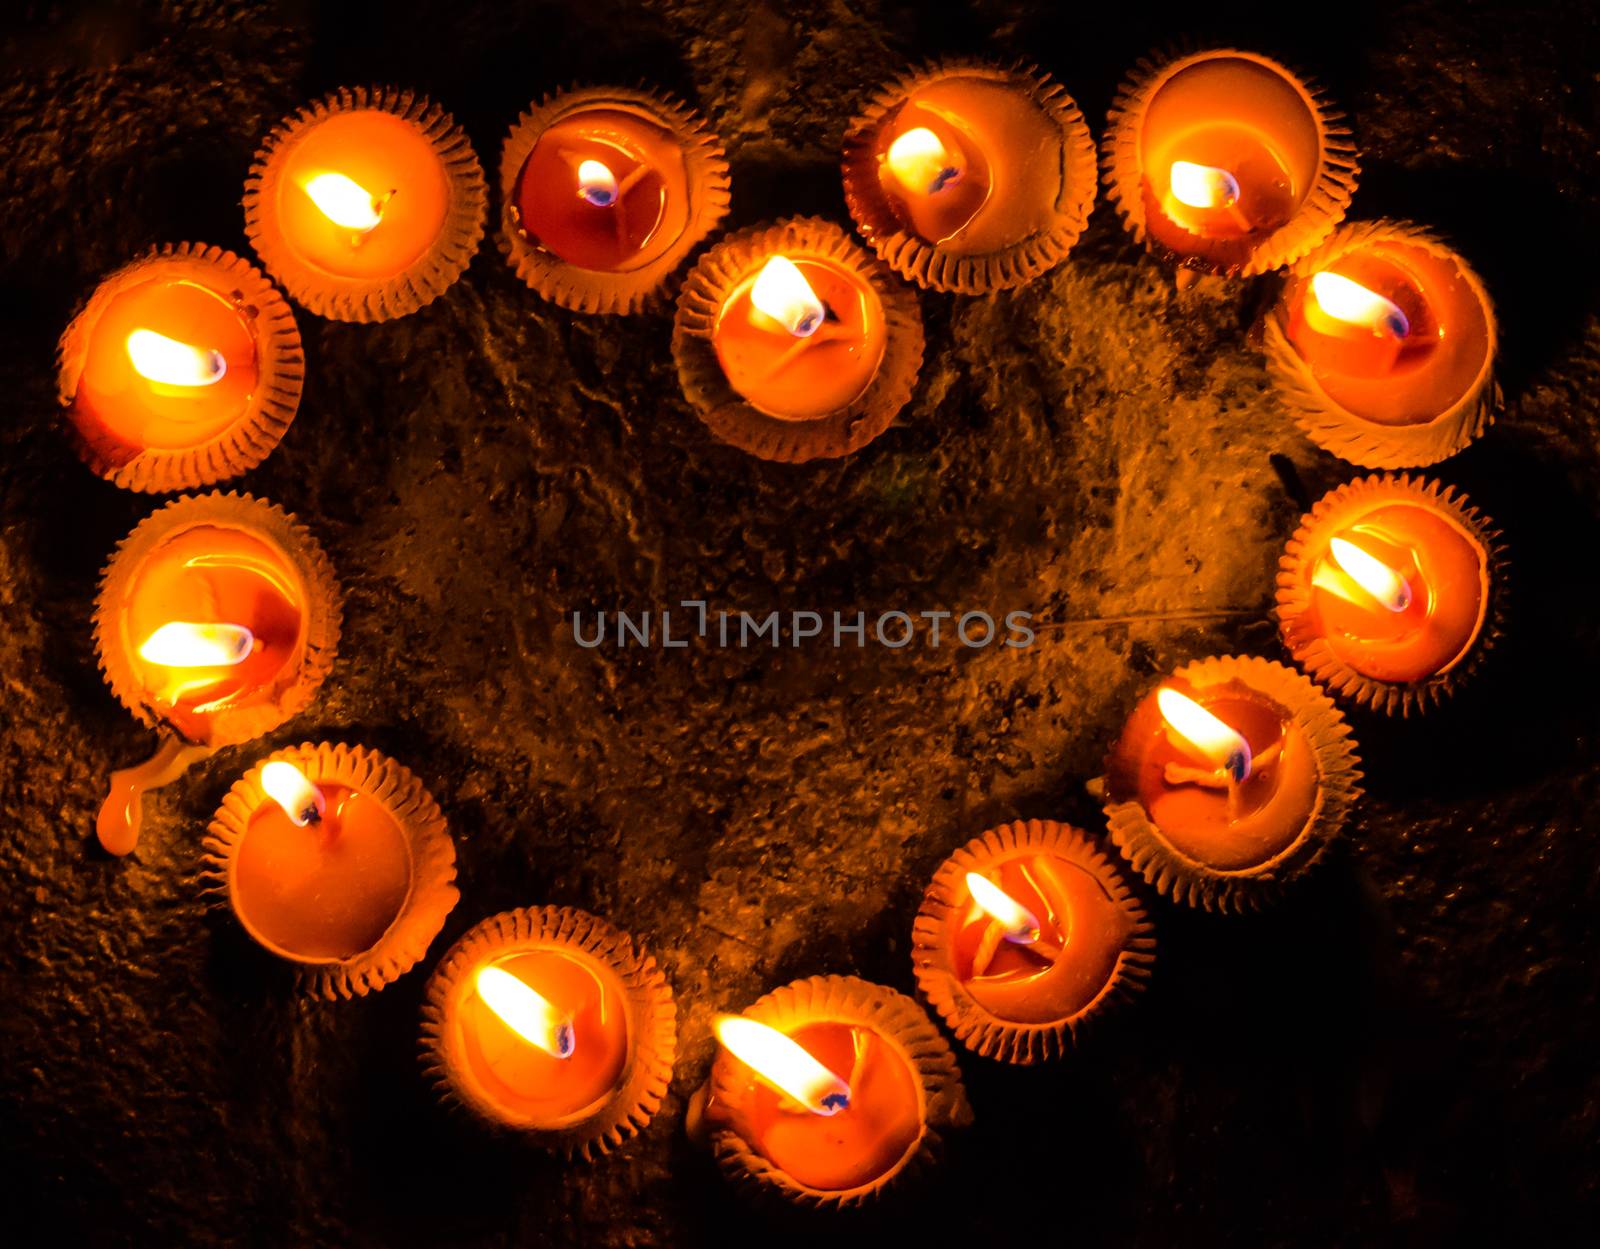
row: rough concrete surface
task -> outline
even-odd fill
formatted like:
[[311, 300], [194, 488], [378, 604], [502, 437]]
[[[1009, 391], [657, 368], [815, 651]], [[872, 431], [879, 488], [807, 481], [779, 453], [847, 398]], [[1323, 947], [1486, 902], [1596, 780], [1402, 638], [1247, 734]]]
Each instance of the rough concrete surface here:
[[[0, 95], [0, 947], [0, 1238], [13, 1245], [664, 1246], [849, 1243], [1293, 1246], [1536, 1243], [1597, 1213], [1597, 870], [1600, 467], [1596, 18], [1587, 4], [1101, 5], [775, 2], [222, 4], [20, 5], [5, 17]], [[824, 1221], [745, 1207], [682, 1135], [682, 1106], [710, 1062], [709, 1017], [800, 974], [852, 972], [910, 991], [909, 925], [926, 880], [948, 850], [996, 821], [1045, 815], [1103, 828], [1083, 787], [1138, 691], [1171, 666], [1215, 652], [1280, 653], [1268, 617], [1276, 555], [1305, 503], [1355, 472], [1305, 442], [1277, 407], [1247, 333], [1272, 283], [1175, 289], [1101, 204], [1069, 261], [1022, 292], [979, 300], [923, 295], [929, 351], [914, 399], [886, 435], [851, 459], [789, 468], [715, 443], [681, 398], [668, 350], [670, 309], [626, 320], [565, 314], [524, 290], [488, 242], [458, 285], [419, 315], [377, 326], [300, 317], [308, 364], [304, 406], [278, 451], [238, 483], [295, 511], [325, 542], [348, 596], [340, 659], [318, 703], [266, 741], [224, 752], [157, 796], [138, 853], [114, 862], [91, 839], [106, 776], [150, 747], [99, 679], [88, 630], [98, 568], [155, 501], [100, 483], [75, 460], [54, 411], [53, 339], [99, 276], [155, 243], [195, 239], [246, 251], [239, 197], [254, 146], [280, 115], [340, 84], [392, 80], [452, 109], [492, 171], [505, 130], [528, 100], [562, 83], [651, 80], [698, 102], [730, 150], [734, 226], [805, 211], [845, 220], [835, 158], [850, 113], [906, 62], [952, 52], [1032, 57], [1065, 82], [1099, 134], [1116, 81], [1150, 48], [1183, 38], [1273, 51], [1319, 75], [1351, 113], [1365, 166], [1354, 214], [1416, 218], [1455, 239], [1488, 281], [1501, 313], [1506, 411], [1481, 443], [1435, 469], [1499, 521], [1510, 545], [1515, 588], [1506, 642], [1471, 689], [1424, 721], [1354, 719], [1371, 791], [1346, 845], [1274, 913], [1213, 918], [1152, 901], [1161, 946], [1153, 990], [1092, 1048], [1049, 1070], [1011, 1070], [962, 1054], [977, 1119], [938, 1184], [867, 1216]], [[664, 965], [680, 1002], [681, 1053], [671, 1097], [644, 1137], [596, 1166], [566, 1165], [438, 1108], [416, 1069], [415, 1037], [425, 973], [451, 939], [497, 909], [543, 902], [587, 907], [636, 934]], [[199, 897], [201, 829], [233, 779], [271, 747], [310, 738], [369, 743], [409, 764], [443, 805], [459, 848], [462, 899], [424, 966], [369, 999], [332, 1005], [299, 1001], [290, 977]], [[569, 633], [572, 611], [661, 608], [688, 597], [728, 610], [1031, 610], [1039, 635], [1032, 649], [580, 650]]]

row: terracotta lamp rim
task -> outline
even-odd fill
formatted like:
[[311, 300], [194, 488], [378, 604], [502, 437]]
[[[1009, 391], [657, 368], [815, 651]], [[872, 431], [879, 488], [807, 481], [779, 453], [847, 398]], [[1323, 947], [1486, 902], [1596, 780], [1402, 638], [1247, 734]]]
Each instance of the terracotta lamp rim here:
[[[1335, 696], [1385, 715], [1405, 717], [1440, 706], [1476, 675], [1502, 635], [1510, 561], [1495, 524], [1454, 487], [1413, 475], [1384, 473], [1357, 479], [1326, 493], [1304, 517], [1280, 557], [1275, 608], [1281, 642], [1297, 665]], [[1362, 673], [1335, 652], [1323, 638], [1303, 632], [1298, 626], [1311, 604], [1311, 582], [1305, 552], [1323, 535], [1345, 528], [1379, 506], [1410, 504], [1443, 517], [1473, 548], [1480, 560], [1484, 598], [1475, 627], [1453, 663], [1425, 679], [1407, 682], [1382, 681]]]
[[246, 494], [214, 492], [177, 498], [147, 516], [118, 545], [103, 570], [96, 600], [94, 634], [99, 666], [114, 696], [142, 723], [183, 740], [190, 740], [164, 717], [148, 697], [121, 627], [123, 600], [150, 559], [168, 542], [193, 528], [237, 529], [267, 543], [281, 554], [300, 581], [304, 597], [301, 639], [292, 674], [272, 696], [215, 712], [209, 718], [210, 729], [196, 745], [219, 747], [243, 743], [271, 731], [308, 707], [336, 658], [342, 619], [342, 600], [332, 567], [318, 540], [294, 516], [271, 502]]
[[1360, 794], [1361, 771], [1350, 727], [1329, 695], [1302, 673], [1275, 661], [1253, 656], [1221, 656], [1190, 662], [1159, 683], [1175, 679], [1198, 691], [1235, 682], [1289, 714], [1288, 725], [1303, 735], [1314, 767], [1315, 800], [1306, 819], [1290, 839], [1266, 859], [1241, 868], [1218, 868], [1178, 849], [1137, 797], [1121, 797], [1110, 780], [1121, 771], [1121, 739], [1106, 758], [1107, 777], [1098, 782], [1111, 840], [1131, 866], [1161, 893], [1180, 903], [1218, 912], [1244, 912], [1263, 908], [1280, 900], [1286, 889], [1319, 862], [1343, 830]]
[[[459, 279], [477, 251], [483, 235], [488, 191], [482, 168], [465, 133], [449, 113], [417, 92], [389, 85], [341, 87], [284, 119], [271, 131], [254, 157], [244, 190], [245, 232], [264, 266], [280, 280], [292, 298], [313, 313], [336, 321], [383, 322], [407, 315], [434, 301]], [[303, 137], [330, 118], [362, 110], [387, 113], [411, 126], [436, 156], [448, 191], [443, 224], [418, 259], [386, 277], [336, 276], [303, 256], [288, 239], [276, 205], [283, 164]]]
[[[499, 248], [520, 279], [535, 292], [559, 306], [582, 313], [628, 315], [644, 310], [660, 295], [691, 254], [724, 221], [731, 202], [730, 173], [722, 143], [701, 114], [677, 97], [642, 87], [591, 86], [552, 91], [532, 103], [514, 123], [502, 145], [498, 173], [500, 207]], [[566, 261], [528, 236], [515, 217], [515, 192], [522, 169], [542, 136], [559, 121], [597, 110], [613, 110], [631, 114], [671, 134], [685, 162], [686, 223], [660, 256], [636, 269], [616, 272], [582, 267]]]
[[[488, 917], [466, 932], [440, 960], [427, 984], [420, 1041], [420, 1058], [425, 1075], [443, 1101], [472, 1113], [483, 1123], [570, 1157], [594, 1160], [642, 1132], [661, 1105], [670, 1083], [676, 1046], [676, 1009], [670, 984], [656, 962], [629, 934], [579, 908], [547, 906], [515, 909]], [[627, 1056], [613, 1091], [556, 1124], [535, 1124], [518, 1117], [482, 1091], [453, 1044], [451, 1016], [468, 990], [469, 978], [491, 958], [542, 950], [597, 964], [615, 977], [627, 1015]]]
[[768, 992], [740, 1014], [784, 1033], [811, 1024], [836, 1023], [870, 1030], [891, 1047], [915, 1080], [921, 1123], [919, 1135], [890, 1169], [870, 1181], [848, 1189], [824, 1189], [805, 1184], [770, 1161], [746, 1138], [742, 1111], [738, 1109], [739, 1091], [749, 1077], [741, 1062], [720, 1050], [711, 1069], [705, 1115], [709, 1143], [721, 1171], [732, 1182], [762, 1197], [776, 1197], [790, 1204], [822, 1209], [850, 1208], [871, 1202], [933, 1168], [943, 1155], [945, 1136], [968, 1125], [972, 1118], [954, 1052], [919, 1004], [895, 990], [854, 977], [831, 975], [800, 979]]
[[[677, 303], [672, 346], [680, 382], [698, 417], [720, 440], [764, 459], [794, 463], [854, 453], [881, 434], [910, 399], [923, 358], [924, 338], [920, 308], [914, 291], [893, 278], [884, 264], [854, 242], [841, 227], [818, 217], [796, 217], [730, 234], [703, 255], [687, 277]], [[775, 254], [798, 260], [820, 261], [866, 287], [880, 306], [885, 328], [885, 350], [874, 375], [860, 394], [845, 406], [814, 417], [793, 418], [771, 415], [745, 398], [728, 382], [713, 340], [724, 304]]]
[[[1266, 55], [1226, 46], [1194, 50], [1159, 50], [1142, 58], [1118, 89], [1109, 113], [1101, 148], [1102, 177], [1110, 199], [1128, 232], [1159, 260], [1182, 270], [1228, 277], [1250, 277], [1284, 268], [1324, 241], [1344, 217], [1356, 188], [1359, 172], [1358, 153], [1344, 114], [1333, 106], [1328, 94], [1315, 80]], [[1141, 149], [1146, 116], [1159, 91], [1179, 73], [1208, 61], [1243, 60], [1272, 72], [1298, 96], [1317, 132], [1320, 152], [1317, 172], [1290, 220], [1243, 249], [1198, 241], [1196, 253], [1177, 250], [1153, 237], [1146, 217]]]
[[[972, 296], [1019, 287], [1049, 271], [1062, 261], [1084, 231], [1098, 191], [1095, 145], [1083, 115], [1064, 87], [1036, 65], [1020, 59], [1008, 62], [975, 58], [949, 58], [930, 62], [907, 72], [879, 89], [846, 131], [841, 157], [846, 205], [863, 238], [893, 271], [924, 288]], [[1031, 231], [999, 249], [980, 254], [959, 254], [914, 232], [902, 222], [881, 183], [877, 150], [883, 126], [918, 91], [944, 80], [975, 78], [1006, 85], [1021, 93], [1060, 131], [1062, 181], [1048, 229]]]
[[[298, 967], [300, 987], [310, 996], [330, 1000], [360, 996], [380, 990], [419, 963], [457, 901], [455, 850], [441, 809], [412, 771], [377, 750], [340, 743], [303, 743], [276, 751], [261, 760], [235, 782], [214, 815], [204, 841], [207, 882], [254, 941], [273, 954]], [[410, 869], [407, 893], [390, 925], [371, 947], [347, 958], [308, 958], [264, 936], [239, 905], [235, 870], [253, 816], [269, 800], [260, 783], [261, 769], [271, 762], [293, 763], [314, 784], [340, 785], [374, 799], [393, 820], [405, 842]]]
[[[1498, 348], [1498, 331], [1493, 302], [1481, 278], [1462, 257], [1433, 231], [1410, 222], [1388, 218], [1345, 223], [1328, 241], [1292, 265], [1284, 295], [1264, 319], [1263, 340], [1268, 369], [1279, 397], [1308, 438], [1333, 455], [1364, 468], [1393, 469], [1430, 466], [1465, 449], [1490, 427], [1503, 400], [1493, 372]], [[1297, 283], [1349, 256], [1378, 244], [1416, 250], [1432, 258], [1453, 265], [1461, 282], [1477, 301], [1487, 335], [1483, 359], [1469, 385], [1427, 421], [1403, 424], [1382, 423], [1355, 411], [1332, 396], [1288, 336], [1289, 297]]]
[[[1035, 819], [1005, 823], [983, 832], [952, 853], [937, 870], [925, 895], [913, 928], [913, 968], [920, 991], [958, 1040], [979, 1055], [1014, 1064], [1030, 1064], [1066, 1057], [1085, 1036], [1143, 992], [1156, 958], [1154, 927], [1118, 865], [1080, 829], [1065, 823]], [[951, 928], [971, 904], [965, 876], [1000, 863], [1034, 855], [1057, 858], [1091, 875], [1125, 919], [1129, 928], [1111, 973], [1086, 1007], [1058, 1018], [1040, 1022], [1021, 1022], [1001, 1016], [978, 1000], [958, 975], [951, 959]]]
[[[300, 335], [292, 310], [274, 285], [252, 264], [228, 250], [204, 243], [186, 242], [156, 247], [103, 278], [74, 316], [57, 344], [58, 394], [77, 454], [94, 473], [122, 488], [151, 494], [208, 486], [246, 472], [264, 460], [277, 445], [296, 416], [303, 388], [305, 365]], [[238, 416], [223, 429], [192, 446], [178, 448], [134, 447], [108, 432], [86, 431], [72, 414], [95, 329], [113, 300], [130, 289], [167, 275], [189, 280], [235, 302], [237, 313], [251, 322], [257, 372], [256, 386]]]

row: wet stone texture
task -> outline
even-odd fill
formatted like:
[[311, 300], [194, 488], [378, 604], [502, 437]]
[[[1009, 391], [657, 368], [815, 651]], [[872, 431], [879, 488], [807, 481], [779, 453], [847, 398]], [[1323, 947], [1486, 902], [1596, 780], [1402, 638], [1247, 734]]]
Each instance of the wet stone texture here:
[[[672, 1246], [834, 1243], [1204, 1245], [1547, 1243], [1554, 1228], [1593, 1226], [1596, 1202], [1597, 610], [1600, 469], [1595, 24], [1587, 5], [1407, 3], [1170, 13], [1135, 5], [665, 2], [24, 5], [7, 16], [0, 95], [0, 394], [0, 1005], [0, 1237], [15, 1245]], [[1176, 290], [1101, 204], [1070, 261], [1021, 293], [976, 301], [924, 295], [928, 357], [914, 400], [884, 437], [847, 462], [766, 465], [713, 441], [680, 397], [668, 349], [669, 311], [623, 320], [569, 316], [522, 289], [490, 244], [445, 298], [402, 322], [362, 327], [300, 315], [309, 369], [304, 406], [278, 451], [238, 484], [293, 509], [324, 541], [348, 595], [341, 657], [318, 703], [266, 742], [226, 751], [156, 796], [138, 853], [113, 862], [91, 840], [105, 777], [151, 744], [101, 684], [88, 634], [98, 568], [154, 501], [101, 484], [75, 461], [53, 411], [53, 339], [98, 277], [153, 244], [194, 238], [246, 251], [238, 198], [254, 145], [276, 119], [338, 84], [389, 81], [422, 89], [453, 111], [492, 170], [504, 132], [529, 99], [566, 81], [654, 81], [699, 102], [729, 146], [736, 226], [801, 211], [844, 219], [835, 155], [850, 113], [910, 59], [970, 51], [1034, 57], [1066, 83], [1099, 133], [1117, 79], [1147, 49], [1183, 36], [1272, 50], [1320, 75], [1350, 111], [1365, 158], [1357, 214], [1408, 216], [1444, 229], [1485, 275], [1501, 309], [1506, 412], [1481, 443], [1436, 470], [1501, 522], [1516, 587], [1507, 639], [1474, 687], [1425, 722], [1354, 717], [1371, 789], [1348, 843], [1275, 913], [1222, 920], [1151, 901], [1162, 943], [1153, 991], [1094, 1046], [1050, 1070], [1014, 1070], [962, 1056], [978, 1120], [938, 1184], [867, 1217], [824, 1221], [743, 1206], [682, 1134], [683, 1105], [710, 1062], [709, 1018], [797, 975], [851, 972], [910, 990], [909, 928], [924, 882], [950, 848], [1001, 819], [1046, 815], [1102, 828], [1084, 785], [1138, 691], [1174, 665], [1216, 652], [1278, 653], [1268, 614], [1277, 552], [1307, 501], [1353, 475], [1287, 424], [1247, 336], [1271, 283]], [[543, 902], [587, 907], [638, 935], [666, 968], [680, 1003], [681, 1053], [670, 1099], [643, 1138], [596, 1166], [568, 1166], [444, 1112], [420, 1079], [414, 1045], [425, 972], [459, 933], [498, 909]], [[369, 743], [417, 770], [444, 807], [459, 848], [462, 899], [424, 966], [368, 1000], [316, 1005], [199, 894], [201, 829], [232, 780], [271, 746], [316, 738]], [[657, 610], [689, 597], [722, 609], [1032, 611], [1038, 640], [1029, 650], [932, 648], [579, 649], [570, 613]]]

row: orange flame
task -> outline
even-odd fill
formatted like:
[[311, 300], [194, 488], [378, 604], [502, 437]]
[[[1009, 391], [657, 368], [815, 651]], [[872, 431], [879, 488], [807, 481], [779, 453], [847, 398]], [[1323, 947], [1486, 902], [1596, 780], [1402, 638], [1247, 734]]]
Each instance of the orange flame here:
[[764, 265], [751, 290], [751, 302], [756, 309], [782, 324], [789, 333], [798, 338], [810, 337], [823, 324], [826, 314], [823, 304], [796, 265], [782, 255], [774, 255]]
[[1252, 758], [1249, 745], [1244, 737], [1197, 702], [1171, 687], [1161, 687], [1157, 693], [1158, 707], [1171, 732], [1182, 744], [1219, 769], [1227, 771], [1238, 783], [1250, 776]]
[[967, 887], [976, 905], [1004, 929], [1006, 939], [1017, 944], [1029, 945], [1039, 941], [1040, 925], [1036, 915], [978, 872], [968, 872], [965, 879]]
[[279, 760], [266, 763], [261, 770], [260, 783], [266, 794], [281, 807], [295, 825], [302, 827], [320, 822], [325, 812], [326, 800], [319, 788], [293, 763]]
[[575, 1052], [575, 1031], [571, 1018], [560, 1013], [553, 1004], [515, 975], [497, 967], [484, 966], [476, 973], [475, 986], [480, 998], [507, 1027], [526, 1041], [556, 1058], [567, 1059]]
[[936, 134], [928, 128], [918, 127], [903, 132], [890, 144], [886, 156], [886, 163], [891, 173], [909, 191], [920, 194], [934, 194], [959, 179], [961, 171], [958, 163]]
[[227, 370], [226, 360], [220, 352], [199, 348], [148, 329], [140, 328], [131, 332], [126, 339], [126, 349], [134, 370], [148, 380], [159, 384], [187, 387], [210, 386], [221, 380]]
[[1311, 296], [1323, 312], [1340, 321], [1369, 329], [1376, 333], [1387, 333], [1396, 338], [1406, 338], [1410, 330], [1408, 318], [1398, 305], [1357, 282], [1332, 272], [1322, 271], [1313, 275], [1310, 282]]
[[199, 623], [174, 621], [161, 626], [140, 645], [138, 653], [147, 662], [176, 668], [230, 666], [239, 664], [251, 654], [256, 642], [251, 630], [243, 626], [226, 623]]
[[380, 224], [385, 200], [381, 200], [352, 179], [340, 173], [322, 173], [305, 180], [302, 187], [319, 210], [334, 224], [363, 234], [370, 231]]
[[[1333, 566], [1368, 596], [1389, 611], [1397, 613], [1405, 611], [1412, 602], [1412, 590], [1404, 576], [1353, 542], [1336, 537], [1329, 540], [1330, 555]], [[1325, 575], [1320, 565], [1313, 577], [1314, 584], [1352, 602], [1356, 601], [1337, 575]]]
[[615, 203], [618, 193], [618, 182], [610, 168], [600, 160], [587, 159], [580, 162], [578, 168], [578, 193], [586, 202], [598, 207], [607, 207]]
[[746, 1017], [723, 1015], [716, 1020], [714, 1026], [719, 1042], [764, 1081], [817, 1115], [830, 1116], [849, 1106], [851, 1094], [848, 1084], [784, 1033]]
[[1239, 185], [1233, 174], [1222, 168], [1180, 160], [1172, 163], [1170, 170], [1171, 194], [1180, 202], [1193, 208], [1226, 208], [1237, 202], [1240, 195]]

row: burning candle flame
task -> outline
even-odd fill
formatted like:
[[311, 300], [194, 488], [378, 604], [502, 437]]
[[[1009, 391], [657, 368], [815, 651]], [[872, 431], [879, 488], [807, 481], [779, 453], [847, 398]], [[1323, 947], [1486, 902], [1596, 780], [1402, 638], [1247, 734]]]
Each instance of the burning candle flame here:
[[1354, 543], [1335, 537], [1330, 540], [1330, 553], [1335, 564], [1369, 595], [1389, 611], [1397, 613], [1405, 611], [1411, 604], [1412, 592], [1407, 580], [1393, 569]]
[[500, 968], [485, 966], [478, 970], [475, 980], [476, 989], [481, 999], [506, 1026], [526, 1041], [558, 1059], [570, 1058], [575, 1051], [575, 1031], [571, 1018], [560, 1013], [550, 1002], [515, 975]]
[[1170, 184], [1172, 195], [1180, 202], [1193, 208], [1228, 208], [1239, 200], [1240, 192], [1239, 184], [1233, 174], [1222, 168], [1180, 160], [1172, 163], [1170, 171]]
[[751, 290], [751, 301], [755, 308], [783, 325], [788, 332], [798, 338], [810, 337], [822, 324], [826, 315], [825, 307], [799, 269], [786, 257], [775, 255], [766, 262]]
[[339, 173], [322, 173], [314, 176], [304, 182], [304, 189], [317, 207], [329, 220], [344, 228], [364, 234], [375, 228], [382, 220], [383, 202], [351, 178]]
[[210, 386], [221, 380], [227, 370], [226, 360], [220, 352], [199, 348], [148, 329], [137, 329], [130, 333], [126, 341], [126, 349], [134, 370], [149, 381], [167, 385], [194, 387]]
[[618, 195], [618, 182], [610, 168], [599, 160], [587, 159], [579, 163], [578, 170], [578, 193], [586, 202], [598, 207], [608, 207], [615, 203]]
[[1330, 316], [1344, 322], [1369, 329], [1376, 333], [1386, 332], [1399, 339], [1409, 335], [1409, 321], [1404, 312], [1393, 302], [1353, 280], [1325, 270], [1313, 275], [1310, 284], [1312, 296], [1320, 308]]
[[1158, 709], [1171, 730], [1199, 755], [1218, 768], [1226, 771], [1235, 782], [1243, 782], [1251, 773], [1252, 756], [1250, 746], [1244, 737], [1191, 698], [1169, 687], [1163, 687], [1157, 691]]
[[310, 781], [300, 769], [290, 762], [278, 760], [266, 763], [261, 770], [260, 783], [267, 795], [281, 807], [295, 825], [302, 827], [320, 822], [325, 812], [326, 800], [320, 789]]
[[897, 180], [908, 189], [916, 193], [933, 194], [960, 179], [961, 170], [952, 155], [933, 131], [923, 126], [904, 131], [891, 143], [886, 156], [886, 163]]
[[820, 1116], [830, 1116], [850, 1106], [851, 1093], [848, 1084], [787, 1035], [759, 1022], [740, 1016], [718, 1017], [714, 1026], [719, 1042], [764, 1081]]
[[1017, 944], [1030, 945], [1038, 941], [1040, 934], [1040, 925], [1036, 916], [997, 886], [979, 873], [969, 872], [966, 876], [966, 885], [975, 903], [1005, 930], [1004, 935], [1007, 940]]
[[174, 621], [163, 625], [150, 635], [139, 648], [139, 656], [146, 661], [168, 667], [204, 667], [237, 665], [251, 654], [255, 640], [251, 630], [243, 626], [225, 623], [195, 623]]

